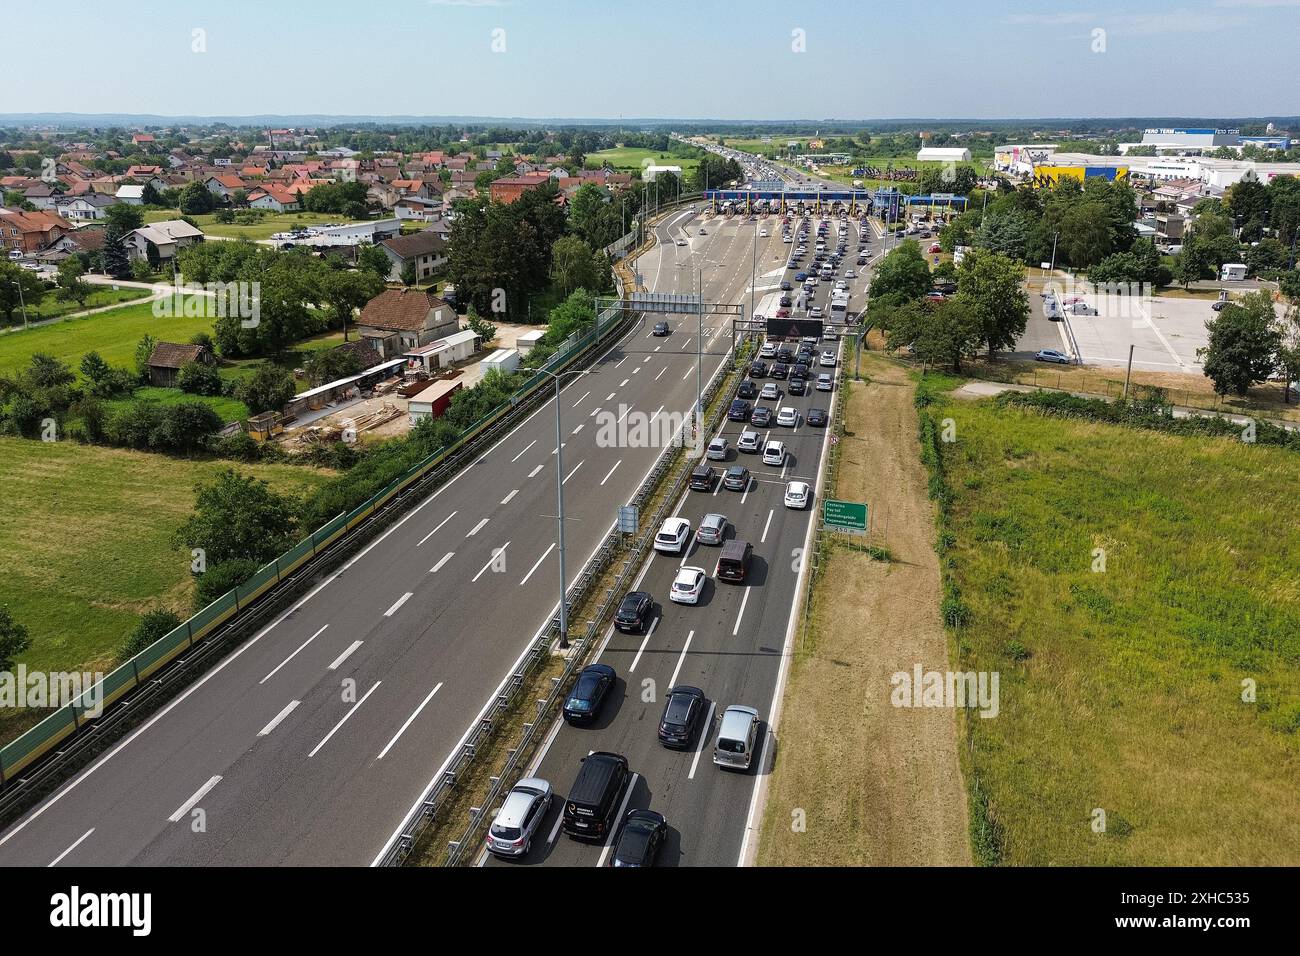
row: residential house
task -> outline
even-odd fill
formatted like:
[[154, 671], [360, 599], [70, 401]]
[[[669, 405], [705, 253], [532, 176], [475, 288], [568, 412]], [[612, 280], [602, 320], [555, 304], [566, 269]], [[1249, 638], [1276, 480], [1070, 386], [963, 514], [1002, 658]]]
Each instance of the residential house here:
[[158, 261], [168, 261], [181, 249], [205, 239], [204, 233], [184, 220], [167, 220], [146, 225], [130, 232], [122, 238], [130, 259], [148, 259], [150, 246], [154, 248]]
[[118, 187], [115, 196], [116, 201], [131, 205], [141, 205], [143, 202], [143, 194], [146, 186], [140, 185], [125, 184]]
[[224, 200], [228, 201], [235, 192], [241, 190], [247, 191], [249, 187], [242, 178], [237, 175], [226, 173], [228, 174], [210, 175], [204, 181], [205, 185], [210, 191]]
[[286, 187], [270, 183], [266, 183], [248, 192], [248, 205], [252, 208], [270, 210], [277, 212], [295, 211], [301, 208], [300, 196]]
[[385, 359], [396, 358], [406, 351], [458, 331], [458, 321], [456, 313], [448, 303], [430, 292], [408, 288], [386, 290], [370, 300], [363, 309], [357, 324], [362, 339]]
[[441, 199], [427, 199], [416, 197], [408, 197], [397, 200], [391, 207], [394, 214], [399, 220], [409, 220], [427, 222], [434, 221], [441, 216], [442, 204]]
[[148, 361], [148, 372], [151, 385], [159, 387], [175, 387], [180, 369], [191, 362], [198, 362], [206, 364], [215, 364], [216, 360], [209, 348], [204, 345], [181, 344], [158, 341]]
[[379, 244], [392, 262], [392, 268], [388, 276], [389, 281], [402, 281], [402, 273], [408, 266], [415, 269], [415, 282], [426, 283], [447, 261], [447, 242], [443, 235], [423, 230], [418, 232], [385, 240]]
[[505, 177], [492, 181], [489, 188], [492, 201], [510, 203], [515, 201], [526, 192], [539, 187], [549, 181], [549, 175], [541, 173], [533, 173], [522, 176]]
[[54, 210], [64, 193], [61, 185], [54, 185], [43, 182], [39, 182], [23, 191], [24, 198], [39, 210]]
[[0, 212], [0, 245], [7, 250], [16, 250], [26, 254], [40, 252], [65, 234], [73, 231], [73, 225], [54, 212], [41, 210], [29, 212], [15, 210]]
[[87, 192], [79, 196], [63, 198], [56, 207], [56, 211], [65, 218], [73, 222], [85, 222], [101, 220], [106, 217], [105, 209], [117, 203], [115, 198], [91, 192]]

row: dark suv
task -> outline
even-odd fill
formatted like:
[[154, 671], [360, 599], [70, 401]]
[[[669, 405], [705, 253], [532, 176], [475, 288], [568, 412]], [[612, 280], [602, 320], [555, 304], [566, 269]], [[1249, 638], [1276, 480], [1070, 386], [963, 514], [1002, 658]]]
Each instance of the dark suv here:
[[751, 400], [757, 398], [759, 390], [756, 384], [751, 379], [744, 379], [737, 388], [737, 398]]
[[621, 632], [644, 632], [653, 613], [653, 601], [651, 596], [648, 592], [640, 591], [632, 591], [625, 596], [616, 613], [614, 622], [617, 629]]
[[750, 402], [740, 399], [736, 399], [731, 404], [728, 411], [728, 416], [729, 420], [734, 421], [745, 422], [749, 419], [751, 408]]

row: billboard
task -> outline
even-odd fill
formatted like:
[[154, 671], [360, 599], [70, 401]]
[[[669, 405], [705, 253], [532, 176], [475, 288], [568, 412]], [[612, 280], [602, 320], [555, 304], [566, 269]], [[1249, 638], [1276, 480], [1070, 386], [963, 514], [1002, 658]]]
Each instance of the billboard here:
[[818, 320], [802, 318], [767, 318], [766, 323], [766, 335], [771, 338], [799, 338], [807, 336], [815, 336], [820, 339], [823, 333], [824, 324], [822, 320]]
[[1073, 179], [1080, 182], [1087, 178], [1099, 177], [1114, 181], [1126, 181], [1129, 169], [1123, 166], [1116, 167], [1110, 166], [1040, 166], [1034, 168], [1033, 185], [1037, 187], [1050, 187], [1065, 179]]

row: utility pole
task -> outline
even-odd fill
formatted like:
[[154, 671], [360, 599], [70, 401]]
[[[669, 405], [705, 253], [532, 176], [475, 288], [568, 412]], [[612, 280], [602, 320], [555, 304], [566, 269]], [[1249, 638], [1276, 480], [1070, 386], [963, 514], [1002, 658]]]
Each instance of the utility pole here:
[[1057, 241], [1059, 237], [1059, 231], [1053, 233], [1054, 234], [1051, 261], [1051, 267], [1048, 274], [1054, 273], [1055, 267], [1056, 252], [1057, 246]]
[[697, 426], [696, 430], [697, 440], [702, 428], [703, 420], [702, 393], [702, 352], [703, 330], [702, 318], [703, 314], [702, 291], [702, 267], [698, 274], [697, 331], [697, 390], [696, 417]]
[[1128, 395], [1130, 382], [1132, 365], [1134, 350], [1134, 345], [1130, 344], [1127, 366], [1122, 399], [1126, 400]]

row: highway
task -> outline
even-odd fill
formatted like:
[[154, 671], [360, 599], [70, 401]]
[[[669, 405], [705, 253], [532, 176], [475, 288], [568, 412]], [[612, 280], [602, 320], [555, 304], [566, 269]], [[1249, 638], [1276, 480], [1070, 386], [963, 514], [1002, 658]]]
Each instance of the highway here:
[[[367, 865], [377, 858], [428, 785], [455, 752], [483, 707], [557, 609], [558, 565], [555, 549], [555, 414], [553, 399], [410, 512], [177, 698], [0, 835], [0, 865]], [[660, 454], [659, 447], [600, 447], [597, 411], [686, 414], [695, 401], [697, 344], [693, 328], [679, 326], [668, 338], [651, 338], [649, 318], [613, 344], [588, 375], [577, 376], [562, 392], [568, 569], [571, 582]], [[675, 213], [656, 226], [661, 244], [639, 263], [646, 283], [655, 291], [692, 291], [702, 268], [705, 301], [746, 302], [755, 230], [739, 223], [706, 224], [704, 237], [687, 214]], [[703, 376], [706, 382], [729, 348], [730, 321], [715, 318], [706, 323]], [[784, 266], [785, 252], [778, 229], [758, 246], [759, 271]]]
[[[650, 592], [656, 601], [652, 627], [644, 634], [623, 634], [609, 626], [596, 659], [615, 668], [619, 678], [595, 723], [576, 728], [557, 722], [526, 774], [549, 780], [557, 795], [525, 858], [503, 862], [480, 850], [477, 863], [491, 865], [607, 866], [616, 834], [598, 845], [574, 841], [560, 831], [562, 803], [588, 751], [612, 751], [626, 756], [635, 778], [620, 808], [619, 819], [630, 809], [652, 809], [667, 817], [668, 837], [656, 863], [662, 866], [734, 866], [741, 862], [747, 839], [759, 825], [756, 796], [759, 783], [773, 765], [767, 721], [773, 707], [792, 618], [803, 553], [820, 502], [814, 499], [807, 510], [786, 509], [782, 498], [787, 481], [802, 480], [816, 488], [829, 431], [805, 424], [808, 408], [830, 409], [831, 393], [810, 389], [806, 396], [787, 396], [785, 382], [777, 382], [782, 397], [756, 404], [798, 408], [798, 425], [757, 429], [764, 437], [786, 442], [788, 459], [783, 467], [764, 466], [760, 455], [737, 453], [735, 441], [748, 424], [726, 421], [718, 431], [730, 444], [729, 461], [712, 463], [721, 471], [734, 463], [748, 466], [752, 480], [746, 492], [725, 490], [719, 481], [711, 492], [690, 491], [676, 511], [696, 528], [705, 513], [725, 513], [732, 528], [727, 536], [751, 542], [755, 561], [743, 586], [716, 581], [712, 576], [719, 548], [693, 542], [683, 556], [652, 554], [634, 588]], [[749, 772], [723, 771], [712, 764], [712, 745], [721, 712], [732, 703], [755, 707], [761, 715], [764, 747]], [[679, 683], [702, 688], [709, 700], [705, 725], [685, 752], [661, 747], [656, 734], [668, 690]], [[698, 606], [675, 604], [667, 598], [679, 566], [702, 566], [710, 576]], [[848, 222], [849, 251], [856, 250], [857, 223]], [[860, 308], [864, 277], [855, 279], [855, 308]], [[779, 217], [767, 217], [769, 232], [780, 235]], [[829, 283], [822, 283], [816, 294], [824, 308]], [[772, 280], [791, 279], [796, 270], [788, 269]], [[878, 241], [868, 234], [867, 249], [878, 249]], [[743, 223], [722, 228], [754, 229], [755, 224]]]

